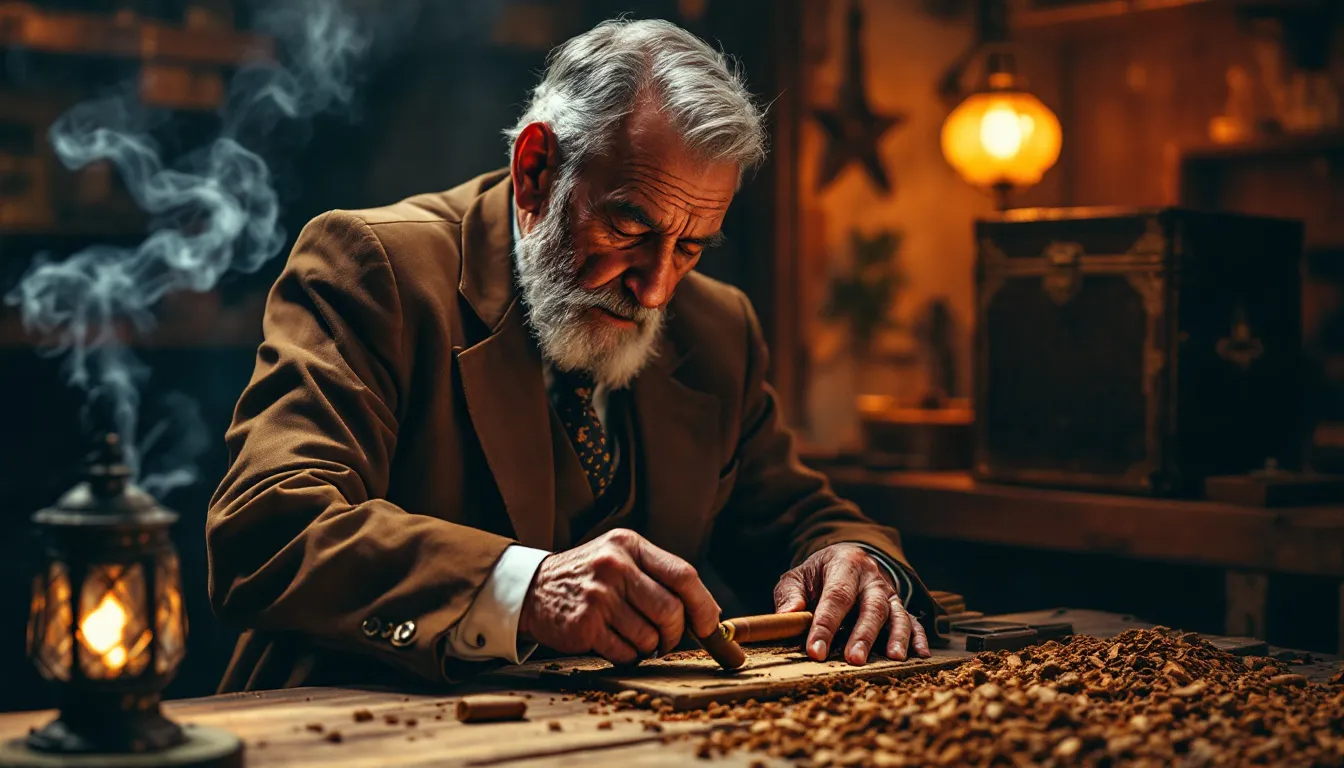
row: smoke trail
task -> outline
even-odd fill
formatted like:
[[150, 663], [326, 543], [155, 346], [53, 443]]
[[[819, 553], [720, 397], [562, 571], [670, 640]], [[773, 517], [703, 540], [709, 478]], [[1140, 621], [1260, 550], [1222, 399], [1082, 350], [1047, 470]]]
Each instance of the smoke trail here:
[[[286, 65], [258, 62], [241, 69], [231, 81], [220, 134], [212, 143], [168, 165], [149, 132], [156, 116], [139, 104], [132, 89], [75, 106], [52, 125], [48, 135], [54, 150], [66, 168], [77, 169], [99, 160], [114, 163], [135, 202], [151, 215], [150, 235], [136, 247], [92, 246], [58, 263], [40, 255], [16, 287], [5, 296], [6, 303], [19, 306], [25, 327], [43, 341], [45, 355], [65, 355], [69, 383], [87, 390], [86, 419], [108, 418], [124, 438], [128, 461], [138, 478], [146, 468], [155, 471], [140, 482], [158, 494], [195, 481], [194, 461], [206, 447], [206, 429], [196, 405], [176, 392], [157, 405], [167, 416], [145, 435], [139, 434], [140, 390], [150, 373], [127, 345], [128, 335], [147, 332], [154, 325], [153, 306], [169, 292], [211, 290], [227, 271], [254, 272], [279, 252], [286, 238], [279, 221], [279, 201], [267, 163], [244, 144], [248, 137], [269, 137], [282, 121], [301, 124], [322, 111], [350, 107], [372, 45], [372, 27], [335, 0], [291, 0], [271, 4], [257, 13], [255, 28], [274, 37]], [[142, 453], [153, 449], [165, 455], [147, 467]]]

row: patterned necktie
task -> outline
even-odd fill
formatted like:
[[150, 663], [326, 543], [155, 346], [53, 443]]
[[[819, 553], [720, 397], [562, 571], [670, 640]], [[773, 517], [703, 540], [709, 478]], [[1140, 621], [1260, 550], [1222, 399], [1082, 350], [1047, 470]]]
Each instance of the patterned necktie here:
[[593, 405], [595, 386], [593, 380], [584, 373], [570, 373], [554, 370], [552, 376], [551, 399], [571, 441], [576, 451], [595, 499], [600, 497], [611, 484], [614, 476], [614, 466], [611, 449], [603, 426]]

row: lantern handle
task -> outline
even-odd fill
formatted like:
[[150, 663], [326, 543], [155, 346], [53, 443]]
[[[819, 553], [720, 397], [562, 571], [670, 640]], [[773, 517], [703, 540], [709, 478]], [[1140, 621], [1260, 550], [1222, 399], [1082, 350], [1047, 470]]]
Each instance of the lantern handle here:
[[129, 466], [125, 463], [125, 452], [119, 434], [113, 431], [107, 431], [99, 437], [92, 451], [88, 454], [85, 470], [90, 489], [95, 497], [105, 500], [121, 495], [125, 490], [131, 474]]

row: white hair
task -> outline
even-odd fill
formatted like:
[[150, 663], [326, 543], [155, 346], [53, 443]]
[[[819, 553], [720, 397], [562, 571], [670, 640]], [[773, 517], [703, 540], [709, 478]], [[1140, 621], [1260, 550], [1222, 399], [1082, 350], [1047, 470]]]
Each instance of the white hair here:
[[697, 37], [666, 20], [609, 20], [557, 47], [549, 56], [547, 69], [516, 126], [505, 131], [511, 158], [516, 138], [525, 126], [535, 122], [546, 123], [556, 136], [562, 158], [558, 175], [573, 178], [587, 160], [607, 150], [623, 118], [645, 97], [669, 119], [688, 147], [710, 161], [736, 163], [741, 174], [756, 167], [765, 159], [767, 142], [763, 113], [747, 89], [735, 63]]

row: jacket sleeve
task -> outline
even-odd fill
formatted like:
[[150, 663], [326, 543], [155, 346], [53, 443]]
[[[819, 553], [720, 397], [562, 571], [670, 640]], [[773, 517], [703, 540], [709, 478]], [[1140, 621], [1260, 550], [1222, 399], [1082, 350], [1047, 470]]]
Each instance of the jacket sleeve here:
[[386, 500], [409, 366], [410, 347], [397, 282], [385, 251], [370, 226], [348, 213], [332, 212], [317, 218], [304, 229], [268, 298], [254, 374], [238, 403], [226, 440], [231, 465], [211, 501], [206, 529], [211, 603], [220, 618], [263, 632], [296, 632], [327, 648], [368, 655], [430, 680], [444, 680], [443, 641], [449, 629], [463, 616], [511, 540], [443, 520], [419, 510], [405, 510]]
[[[769, 597], [782, 570], [796, 566], [812, 554], [832, 544], [851, 542], [866, 545], [888, 556], [911, 577], [911, 595], [907, 608], [914, 615], [924, 614], [931, 623], [935, 605], [904, 554], [899, 533], [866, 517], [854, 504], [836, 495], [825, 476], [803, 465], [797, 453], [794, 437], [780, 412], [774, 390], [765, 378], [770, 360], [758, 319], [744, 294], [740, 298], [746, 316], [748, 364], [737, 455], [737, 477], [734, 488], [716, 526], [711, 546], [711, 561], [732, 587], [760, 599]], [[786, 553], [765, 569], [763, 559], [741, 557], [740, 552]]]

